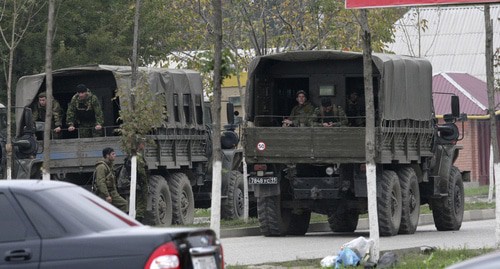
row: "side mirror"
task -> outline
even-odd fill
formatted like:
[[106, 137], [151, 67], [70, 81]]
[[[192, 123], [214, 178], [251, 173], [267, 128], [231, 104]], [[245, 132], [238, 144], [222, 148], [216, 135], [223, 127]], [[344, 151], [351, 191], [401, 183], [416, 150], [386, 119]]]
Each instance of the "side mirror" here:
[[227, 120], [228, 124], [233, 125], [234, 123], [234, 105], [232, 103], [228, 102], [226, 106], [227, 112]]
[[451, 111], [454, 118], [460, 118], [460, 104], [459, 97], [455, 95], [452, 95], [451, 98]]

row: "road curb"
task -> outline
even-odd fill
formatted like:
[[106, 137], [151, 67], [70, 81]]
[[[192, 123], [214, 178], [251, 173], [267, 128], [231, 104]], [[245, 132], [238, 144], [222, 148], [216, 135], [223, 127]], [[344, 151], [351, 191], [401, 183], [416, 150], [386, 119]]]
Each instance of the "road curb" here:
[[[222, 229], [220, 236], [222, 238], [240, 237], [247, 236], [256, 236], [261, 235], [259, 227], [249, 227], [243, 228]], [[464, 211], [463, 222], [490, 219], [495, 219], [495, 209], [484, 209], [480, 210]], [[328, 223], [311, 223], [309, 227], [308, 232], [331, 232]], [[419, 220], [419, 225], [428, 225], [434, 223], [432, 214], [421, 214]], [[367, 218], [361, 218], [358, 223], [357, 230], [365, 230], [369, 229], [369, 223]]]

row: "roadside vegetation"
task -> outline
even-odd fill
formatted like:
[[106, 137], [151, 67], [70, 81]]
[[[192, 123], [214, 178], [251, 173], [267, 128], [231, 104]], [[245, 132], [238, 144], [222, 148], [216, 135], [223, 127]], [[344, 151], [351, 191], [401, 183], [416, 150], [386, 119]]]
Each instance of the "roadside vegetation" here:
[[[439, 249], [432, 251], [402, 250], [395, 252], [398, 258], [396, 266], [388, 268], [403, 269], [419, 269], [440, 268], [444, 268], [453, 264], [484, 254], [494, 251], [495, 250], [490, 248], [476, 249], [468, 249], [465, 248], [461, 249], [443, 250]], [[311, 268], [321, 268], [320, 263], [321, 259], [311, 259], [309, 260], [297, 260], [288, 262], [253, 265], [245, 266], [247, 265], [226, 266], [227, 269], [267, 269], [288, 268], [292, 269]], [[360, 265], [356, 267], [347, 267], [350, 268], [364, 268], [364, 266]]]

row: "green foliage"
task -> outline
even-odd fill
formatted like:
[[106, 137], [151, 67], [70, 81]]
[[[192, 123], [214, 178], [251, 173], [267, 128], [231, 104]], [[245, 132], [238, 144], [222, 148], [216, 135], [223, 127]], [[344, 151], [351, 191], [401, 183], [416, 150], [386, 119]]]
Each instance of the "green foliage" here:
[[117, 89], [116, 95], [120, 102], [119, 121], [122, 122], [119, 129], [121, 140], [122, 149], [128, 154], [134, 154], [138, 144], [141, 141], [156, 127], [161, 126], [166, 117], [166, 105], [165, 96], [162, 94], [155, 95], [149, 88], [148, 77], [145, 72], [139, 72], [137, 87], [132, 89]]

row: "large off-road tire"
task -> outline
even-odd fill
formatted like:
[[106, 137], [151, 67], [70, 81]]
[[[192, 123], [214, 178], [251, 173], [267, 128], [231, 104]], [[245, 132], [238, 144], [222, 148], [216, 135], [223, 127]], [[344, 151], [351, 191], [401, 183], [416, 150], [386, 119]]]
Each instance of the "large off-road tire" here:
[[144, 221], [145, 223], [157, 226], [170, 226], [172, 223], [172, 206], [171, 195], [170, 191], [169, 186], [164, 177], [157, 175], [152, 175], [149, 179], [149, 194], [151, 198], [151, 211], [147, 211], [145, 217]]
[[398, 234], [414, 234], [417, 229], [420, 211], [420, 194], [418, 180], [415, 172], [413, 168], [409, 167], [404, 167], [397, 171], [400, 181], [402, 200], [402, 207], [401, 222]]
[[332, 232], [353, 232], [356, 230], [359, 219], [359, 213], [355, 210], [349, 209], [345, 204], [341, 203], [342, 204], [337, 205], [335, 209], [328, 213], [328, 220], [329, 226]]
[[261, 233], [265, 236], [286, 236], [290, 222], [291, 216], [291, 209], [282, 209], [281, 207], [280, 194], [275, 196], [263, 197], [259, 197], [257, 202], [258, 216], [260, 227]]
[[448, 189], [448, 196], [437, 199], [432, 199], [430, 200], [435, 226], [438, 231], [442, 231], [459, 230], [463, 221], [464, 207], [464, 188], [461, 174], [458, 168], [454, 166], [451, 167]]
[[191, 185], [189, 180], [186, 174], [182, 173], [173, 173], [169, 179], [169, 185], [171, 193], [172, 201], [173, 220], [173, 224], [178, 224], [183, 225], [192, 224], [194, 221], [194, 197]]
[[379, 193], [377, 196], [378, 218], [379, 226], [379, 232], [381, 236], [392, 236], [398, 233], [401, 221], [402, 205], [402, 200], [400, 183], [397, 175], [394, 171], [388, 170], [383, 170], [382, 179], [377, 182], [377, 190]]
[[300, 212], [292, 212], [290, 216], [290, 220], [287, 232], [288, 235], [304, 235], [306, 234], [309, 227], [310, 220], [311, 216], [311, 211], [307, 210], [303, 210]]
[[244, 212], [244, 192], [243, 175], [238, 171], [234, 170], [230, 172], [230, 176], [227, 189], [227, 198], [222, 201], [221, 211], [221, 215], [223, 219], [239, 219], [243, 218]]

